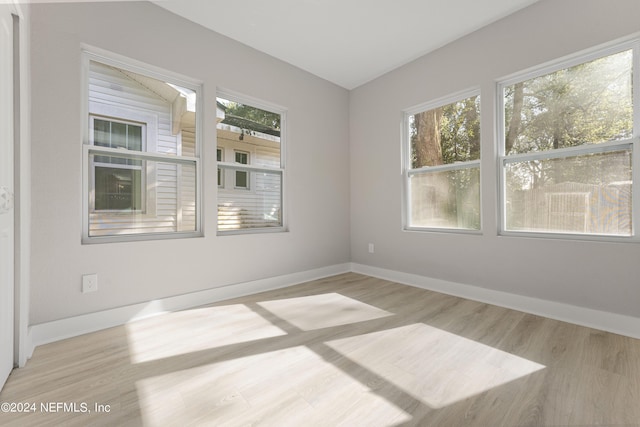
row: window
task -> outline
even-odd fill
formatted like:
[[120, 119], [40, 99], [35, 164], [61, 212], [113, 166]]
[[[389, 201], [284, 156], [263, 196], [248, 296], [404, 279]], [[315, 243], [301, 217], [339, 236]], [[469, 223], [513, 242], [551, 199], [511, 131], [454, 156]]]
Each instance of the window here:
[[[93, 161], [94, 180], [91, 184], [95, 195], [95, 204], [94, 211], [141, 211], [143, 199], [142, 194], [143, 185], [142, 180], [143, 174], [142, 160], [125, 159], [109, 156], [94, 156]], [[112, 148], [119, 148], [137, 151], [142, 151], [146, 125], [104, 119], [92, 116], [91, 121], [90, 137], [93, 145]]]
[[638, 139], [634, 131], [634, 109], [638, 108], [638, 85], [633, 82], [638, 52], [637, 42], [562, 63], [507, 80], [499, 85], [503, 123], [501, 127], [501, 177], [502, 233], [536, 233], [540, 235], [633, 236], [632, 184], [637, 173], [633, 166], [632, 158]]
[[[249, 175], [247, 171], [235, 170], [235, 188], [249, 189]], [[245, 165], [249, 164], [249, 153], [239, 151], [235, 151], [235, 161], [236, 163]]]
[[[218, 187], [224, 187], [224, 175], [219, 167], [218, 169], [217, 167], [217, 179]], [[221, 148], [217, 148], [216, 153], [217, 157], [217, 161], [218, 163], [223, 162], [223, 151]]]
[[437, 229], [461, 231], [465, 230], [476, 231], [480, 230], [480, 99], [478, 91], [473, 91], [460, 94], [438, 101], [416, 107], [406, 112], [404, 120], [405, 138], [405, 177], [406, 199], [405, 228], [411, 230]]
[[[243, 97], [222, 91], [217, 99], [218, 110], [217, 139], [217, 148], [219, 152], [218, 205], [218, 234], [227, 234], [266, 231], [280, 231], [285, 229], [283, 210], [283, 189], [284, 173], [283, 148], [284, 109], [268, 105], [260, 101], [247, 99]], [[223, 159], [230, 159], [226, 163]]]
[[84, 195], [83, 242], [88, 243], [137, 239], [200, 236], [199, 195], [199, 139], [197, 130], [199, 119], [196, 115], [199, 86], [182, 78], [167, 81], [168, 72], [156, 72], [145, 66], [97, 56], [85, 51], [87, 109], [84, 148], [84, 169], [83, 189]]

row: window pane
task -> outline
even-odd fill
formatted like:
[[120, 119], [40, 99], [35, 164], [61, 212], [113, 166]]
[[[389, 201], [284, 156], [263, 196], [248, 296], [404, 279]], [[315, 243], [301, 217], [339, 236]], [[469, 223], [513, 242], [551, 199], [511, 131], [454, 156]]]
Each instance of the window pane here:
[[196, 231], [196, 164], [183, 164], [136, 160], [144, 163], [142, 170], [138, 169], [114, 167], [95, 167], [95, 183], [91, 190], [94, 201], [89, 214], [89, 236], [121, 235], [164, 232], [189, 231]]
[[248, 188], [248, 173], [245, 171], [236, 171], [235, 173], [236, 177], [236, 181], [235, 186], [239, 188]]
[[[269, 111], [245, 104], [218, 97], [217, 102], [218, 108], [224, 118], [217, 126], [218, 147], [223, 141], [228, 146], [240, 149], [244, 148], [257, 155], [251, 159], [251, 163], [258, 166], [265, 166], [279, 168], [281, 164], [280, 160], [281, 152], [281, 114]], [[246, 164], [238, 159], [237, 153], [235, 162]]]
[[101, 146], [110, 147], [110, 133], [110, 126], [111, 122], [105, 120], [95, 119], [94, 122], [94, 145]]
[[140, 210], [142, 205], [141, 200], [142, 187], [141, 180], [141, 171], [139, 170], [103, 167], [95, 167], [95, 210]]
[[475, 160], [480, 159], [480, 99], [478, 95], [469, 98], [410, 116], [409, 121], [411, 144], [411, 168], [415, 169], [423, 167]]
[[[243, 197], [238, 197], [238, 192], [232, 191], [221, 191], [218, 196], [218, 230], [225, 231], [252, 228], [282, 227], [282, 201], [281, 197], [282, 183], [282, 176], [280, 172], [267, 173], [259, 172], [254, 172], [255, 178], [255, 191], [242, 193]], [[240, 172], [247, 173], [242, 171], [235, 171], [237, 175]]]
[[142, 151], [142, 126], [130, 125], [130, 123], [127, 127], [127, 147], [129, 150]]
[[127, 148], [127, 125], [123, 123], [111, 122], [111, 148]]
[[236, 163], [244, 164], [248, 164], [248, 157], [247, 153], [241, 152], [236, 152], [235, 155], [235, 159]]
[[632, 233], [631, 220], [632, 158], [630, 150], [593, 154], [564, 158], [509, 163], [506, 167], [506, 229], [513, 231], [555, 232], [585, 234], [618, 235], [628, 236]]
[[[222, 172], [220, 168], [218, 168], [217, 171], [217, 182], [218, 186], [224, 185], [223, 184], [223, 176]], [[220, 162], [222, 161], [222, 151], [221, 149], [217, 149], [217, 161]]]
[[[218, 166], [218, 230], [222, 232], [232, 230], [283, 227], [281, 202], [282, 198], [281, 149], [281, 132], [282, 114], [269, 111], [239, 102], [217, 97], [217, 116], [220, 121], [217, 125], [217, 150], [218, 161], [224, 161], [264, 168], [267, 172], [248, 171], [226, 166]], [[227, 159], [223, 159], [224, 149], [228, 154]]]
[[476, 230], [480, 230], [480, 193], [479, 189], [480, 175], [479, 167], [469, 167], [471, 168], [450, 171], [430, 172], [425, 172], [409, 176], [409, 180], [411, 203], [409, 215], [409, 227], [454, 228]]
[[505, 88], [504, 93], [505, 115], [505, 154], [512, 154], [542, 151], [630, 138], [633, 129], [632, 78], [632, 51], [629, 50], [528, 80]]

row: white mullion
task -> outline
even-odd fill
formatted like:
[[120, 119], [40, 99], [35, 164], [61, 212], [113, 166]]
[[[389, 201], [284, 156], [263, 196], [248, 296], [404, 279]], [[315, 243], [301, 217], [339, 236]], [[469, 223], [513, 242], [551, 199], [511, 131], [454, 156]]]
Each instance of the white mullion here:
[[137, 170], [141, 171], [143, 166], [139, 165], [118, 164], [116, 163], [108, 163], [94, 162], [92, 166], [106, 168], [111, 168], [129, 170]]
[[404, 111], [407, 116], [415, 115], [427, 111], [465, 100], [472, 97], [481, 95], [481, 91], [479, 87], [469, 88], [434, 100], [426, 103], [419, 104]]
[[610, 141], [605, 143], [595, 144], [587, 144], [579, 146], [557, 149], [551, 149], [546, 151], [515, 154], [501, 157], [501, 163], [506, 166], [506, 164], [537, 160], [555, 159], [560, 158], [575, 157], [587, 154], [596, 154], [631, 149], [638, 138], [632, 138], [620, 141]]
[[263, 167], [252, 165], [248, 165], [238, 163], [218, 162], [217, 166], [222, 169], [228, 169], [244, 171], [253, 172], [260, 172], [276, 174], [283, 174], [285, 169], [279, 168], [275, 168]]
[[84, 149], [87, 155], [103, 155], [136, 160], [148, 160], [167, 163], [196, 164], [199, 158], [186, 156], [181, 156], [159, 153], [153, 153], [138, 151], [128, 150], [117, 148], [102, 147], [93, 145], [85, 145]]
[[480, 160], [475, 160], [471, 161], [450, 164], [433, 166], [429, 166], [416, 169], [412, 169], [408, 170], [408, 175], [409, 177], [420, 174], [453, 171], [465, 169], [470, 169], [476, 167], [480, 167]]

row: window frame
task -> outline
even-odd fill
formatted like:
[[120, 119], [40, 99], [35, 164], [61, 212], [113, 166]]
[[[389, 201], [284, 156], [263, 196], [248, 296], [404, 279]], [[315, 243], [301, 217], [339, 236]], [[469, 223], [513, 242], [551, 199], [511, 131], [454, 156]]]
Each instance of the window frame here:
[[[220, 230], [218, 226], [218, 219], [216, 213], [216, 232], [218, 236], [270, 233], [280, 233], [289, 231], [288, 199], [287, 194], [287, 169], [286, 165], [287, 151], [287, 108], [252, 97], [232, 90], [218, 87], [216, 91], [216, 98], [221, 98], [260, 109], [280, 115], [280, 167], [258, 166], [249, 164], [244, 165], [235, 162], [235, 154], [232, 162], [227, 161], [217, 162], [217, 166], [221, 169], [224, 176], [226, 171], [246, 171], [250, 177], [257, 173], [263, 173], [280, 175], [280, 182], [281, 188], [280, 195], [281, 217], [281, 226], [267, 227], [243, 228], [227, 230]], [[216, 137], [216, 148], [223, 148], [223, 154], [226, 147], [218, 145], [217, 134]], [[241, 187], [236, 189], [250, 191], [250, 188]], [[247, 151], [249, 163], [251, 154]], [[233, 183], [235, 188], [235, 173]], [[248, 186], [251, 184], [248, 177]], [[223, 188], [218, 187], [218, 192]]]
[[[81, 244], [109, 243], [203, 237], [202, 162], [202, 144], [204, 108], [202, 82], [198, 80], [92, 46], [81, 44], [81, 81], [82, 104], [81, 108], [82, 126], [82, 178], [81, 182], [82, 200], [82, 225]], [[90, 195], [91, 182], [94, 178], [91, 172], [93, 163], [90, 159], [92, 155], [112, 155], [117, 157], [143, 161], [143, 165], [148, 161], [168, 163], [177, 165], [188, 165], [195, 168], [195, 231], [180, 231], [126, 234], [121, 235], [93, 236], [89, 235], [91, 208], [95, 203]], [[89, 109], [89, 83], [90, 65], [92, 61], [149, 77], [194, 91], [196, 95], [195, 152], [193, 156], [183, 156], [179, 154], [167, 154], [155, 152], [157, 133], [157, 116], [143, 111], [127, 113], [126, 118], [122, 118], [122, 114], [113, 111], [127, 110], [118, 106], [108, 105], [101, 106], [96, 112]], [[131, 151], [93, 145], [90, 122], [93, 123], [92, 116], [104, 117], [109, 120], [146, 124], [146, 151]], [[144, 190], [142, 198], [146, 200], [145, 211], [127, 211], [122, 213], [129, 214], [151, 215], [155, 214], [155, 196], [144, 195]], [[148, 184], [150, 170], [147, 168], [144, 180]], [[117, 215], [119, 211], [107, 211], [104, 213]]]
[[[480, 159], [435, 166], [429, 166], [413, 169], [411, 159], [412, 152], [409, 117], [417, 114], [477, 96], [482, 100], [480, 87], [473, 87], [424, 103], [419, 104], [407, 109], [403, 110], [401, 123], [402, 157], [403, 194], [402, 213], [402, 230], [410, 232], [431, 232], [460, 234], [483, 235], [483, 227], [482, 164], [482, 129], [480, 137]], [[422, 227], [410, 225], [411, 207], [411, 194], [410, 177], [426, 172], [435, 173], [477, 168], [479, 172], [479, 197], [480, 229], [471, 229], [447, 227]]]
[[[548, 239], [621, 242], [640, 242], [640, 236], [637, 231], [640, 223], [640, 38], [635, 37], [628, 40], [616, 42], [573, 54], [508, 76], [498, 80], [496, 86], [496, 127], [498, 182], [498, 226], [497, 231], [499, 236], [523, 237]], [[631, 138], [625, 139], [558, 149], [508, 155], [505, 154], [505, 143], [506, 133], [504, 93], [505, 88], [532, 79], [589, 62], [628, 50], [632, 50], [632, 80], [633, 128]], [[625, 150], [631, 150], [632, 173], [631, 178], [631, 223], [631, 232], [630, 236], [604, 234], [551, 231], [511, 230], [507, 229], [506, 184], [506, 172], [508, 164], [535, 160], [559, 159], [591, 154], [611, 153]]]

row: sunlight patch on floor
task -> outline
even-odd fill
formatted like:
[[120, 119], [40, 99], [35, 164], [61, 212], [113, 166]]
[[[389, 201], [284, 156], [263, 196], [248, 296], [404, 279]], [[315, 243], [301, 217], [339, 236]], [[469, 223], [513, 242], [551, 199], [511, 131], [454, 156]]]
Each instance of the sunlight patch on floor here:
[[330, 347], [359, 365], [368, 369], [435, 409], [444, 407], [528, 375], [545, 368], [545, 366], [469, 339], [423, 324], [416, 324], [327, 342]]
[[394, 315], [389, 312], [337, 293], [326, 293], [323, 294], [277, 300], [260, 302], [259, 305], [275, 315], [302, 330], [306, 331], [355, 323], [370, 320], [381, 318]]
[[208, 307], [177, 312], [129, 323], [126, 326], [132, 363], [140, 363], [215, 348], [267, 338], [286, 335], [285, 331], [277, 327], [244, 305], [237, 304], [224, 306]]
[[[411, 416], [378, 394], [374, 388], [384, 386], [373, 380], [368, 384], [363, 384], [306, 346], [297, 346], [281, 350], [235, 358], [192, 368], [178, 369], [170, 373], [143, 379], [136, 382], [136, 389], [141, 413], [146, 426], [172, 425], [182, 420], [193, 420], [200, 425], [263, 425], [338, 425], [357, 425], [367, 419], [370, 426], [384, 418], [385, 423], [409, 421]], [[193, 419], [193, 414], [198, 414], [198, 420]]]

